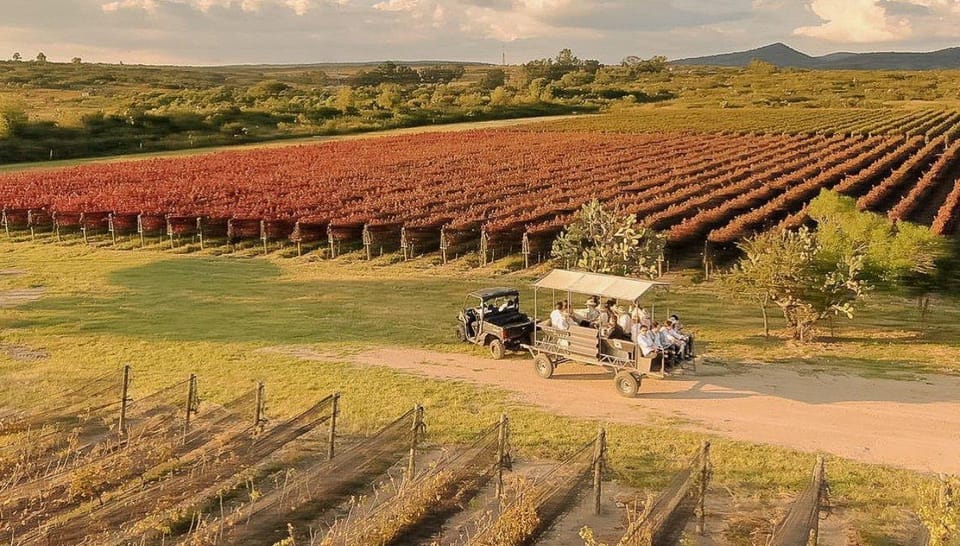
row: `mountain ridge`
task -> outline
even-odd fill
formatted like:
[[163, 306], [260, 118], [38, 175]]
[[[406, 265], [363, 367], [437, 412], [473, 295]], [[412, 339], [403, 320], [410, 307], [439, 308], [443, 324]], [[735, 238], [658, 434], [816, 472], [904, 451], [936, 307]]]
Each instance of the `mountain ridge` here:
[[891, 70], [917, 70], [960, 69], [960, 47], [952, 47], [929, 52], [872, 52], [866, 53], [836, 52], [821, 56], [811, 56], [780, 42], [750, 50], [673, 60], [669, 63], [676, 65], [691, 65], [745, 67], [754, 60], [758, 60], [771, 63], [779, 67], [790, 68], [820, 69]]

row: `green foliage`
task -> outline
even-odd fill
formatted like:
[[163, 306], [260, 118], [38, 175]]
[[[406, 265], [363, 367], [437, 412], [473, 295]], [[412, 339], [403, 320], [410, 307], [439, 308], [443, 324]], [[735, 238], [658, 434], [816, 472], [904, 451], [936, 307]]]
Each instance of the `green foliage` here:
[[639, 224], [635, 215], [622, 213], [616, 210], [605, 209], [597, 199], [582, 206], [575, 216], [573, 221], [555, 240], [552, 247], [552, 256], [566, 265], [593, 272], [651, 277], [656, 274], [658, 261], [662, 256], [666, 239], [664, 235]]
[[584, 61], [575, 56], [570, 49], [562, 49], [555, 58], [546, 58], [531, 61], [523, 65], [525, 81], [529, 82], [539, 79], [543, 79], [547, 81], [558, 81], [567, 74], [580, 71], [591, 73], [596, 73], [600, 66], [599, 62], [592, 60]]
[[937, 487], [928, 487], [921, 490], [920, 499], [920, 505], [917, 510], [917, 514], [929, 533], [929, 546], [960, 546], [960, 478], [947, 478]]
[[750, 62], [746, 68], [746, 71], [751, 74], [764, 75], [769, 75], [777, 73], [779, 70], [777, 66], [769, 62], [755, 59]]
[[462, 65], [434, 65], [436, 66], [425, 67], [418, 70], [420, 78], [420, 82], [427, 84], [448, 84], [463, 77], [465, 73], [465, 67]]
[[386, 62], [378, 65], [375, 69], [368, 71], [360, 71], [350, 79], [351, 85], [358, 86], [378, 86], [385, 83], [402, 84], [418, 84], [421, 80], [421, 74], [409, 66], [397, 64], [392, 62]]
[[731, 298], [752, 301], [771, 302], [780, 308], [787, 324], [796, 339], [806, 341], [815, 337], [815, 327], [822, 319], [839, 315], [853, 318], [856, 305], [869, 289], [862, 276], [864, 254], [861, 246], [850, 246], [839, 254], [826, 250], [815, 232], [802, 228], [797, 231], [769, 231], [748, 239], [738, 245], [745, 255], [723, 279], [720, 285]]
[[480, 87], [485, 90], [491, 91], [497, 88], [505, 85], [507, 77], [505, 71], [501, 69], [491, 69], [484, 72], [480, 82]]
[[858, 210], [855, 199], [827, 190], [822, 190], [818, 197], [811, 201], [808, 210], [810, 217], [817, 222], [818, 241], [823, 245], [825, 253], [836, 259], [852, 248], [862, 248], [864, 257], [863, 277], [872, 284], [892, 290], [918, 288], [926, 285], [928, 280], [933, 279], [937, 270], [937, 262], [949, 254], [946, 240], [936, 235], [923, 226], [902, 222], [895, 224], [879, 214]]

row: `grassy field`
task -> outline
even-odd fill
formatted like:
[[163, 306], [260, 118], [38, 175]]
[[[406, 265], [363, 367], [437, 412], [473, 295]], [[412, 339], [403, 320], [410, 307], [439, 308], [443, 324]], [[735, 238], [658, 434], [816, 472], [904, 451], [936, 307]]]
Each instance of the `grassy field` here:
[[[440, 268], [431, 257], [390, 266], [388, 257], [362, 266], [352, 254], [331, 262], [313, 258], [258, 258], [124, 251], [83, 246], [0, 242], [0, 292], [42, 287], [41, 299], [13, 308], [0, 304], [0, 375], [5, 406], [33, 407], [53, 403], [57, 391], [130, 362], [134, 368], [134, 396], [180, 380], [191, 372], [199, 373], [202, 399], [224, 401], [261, 379], [267, 383], [269, 415], [289, 415], [336, 389], [344, 394], [344, 426], [351, 433], [368, 432], [419, 401], [427, 406], [430, 442], [443, 443], [465, 440], [505, 410], [513, 417], [514, 443], [522, 456], [558, 458], [595, 432], [598, 422], [562, 418], [516, 402], [506, 393], [460, 383], [431, 380], [379, 368], [360, 367], [347, 363], [349, 353], [376, 346], [395, 345], [453, 351], [476, 350], [453, 343], [453, 318], [466, 290], [490, 283], [526, 286], [531, 272], [509, 273], [509, 259], [467, 275], [469, 259]], [[657, 314], [678, 311], [709, 345], [710, 359], [732, 365], [745, 362], [787, 364], [809, 370], [837, 369], [872, 375], [902, 376], [925, 372], [956, 373], [960, 346], [960, 307], [940, 301], [936, 305], [937, 325], [921, 328], [908, 302], [876, 297], [854, 323], [838, 328], [837, 337], [809, 347], [761, 337], [753, 310], [718, 301], [710, 288], [680, 277], [671, 291], [656, 298]], [[930, 476], [832, 458], [828, 461], [834, 504], [848, 513], [868, 544], [903, 544], [920, 488], [930, 483]], [[812, 462], [811, 454], [714, 438], [717, 485], [737, 501], [751, 501], [770, 508], [768, 524], [776, 519], [776, 510], [803, 486]], [[669, 470], [702, 440], [702, 436], [661, 426], [608, 426], [614, 472], [626, 482], [654, 491], [669, 481]], [[307, 362], [261, 349], [294, 344], [345, 357], [342, 364]], [[43, 351], [47, 358], [18, 359], [17, 347]]]

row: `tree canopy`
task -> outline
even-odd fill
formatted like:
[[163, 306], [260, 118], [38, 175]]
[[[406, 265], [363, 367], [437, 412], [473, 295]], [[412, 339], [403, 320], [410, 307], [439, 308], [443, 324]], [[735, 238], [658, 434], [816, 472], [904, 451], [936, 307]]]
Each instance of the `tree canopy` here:
[[552, 247], [552, 256], [566, 265], [592, 272], [652, 277], [658, 272], [658, 261], [662, 256], [666, 239], [664, 235], [639, 224], [635, 215], [605, 208], [597, 199], [583, 205], [575, 215], [573, 221], [555, 240]]
[[863, 278], [864, 251], [861, 245], [853, 245], [838, 253], [833, 249], [827, 249], [815, 232], [804, 227], [799, 230], [768, 231], [747, 239], [738, 245], [744, 255], [731, 271], [721, 278], [721, 286], [729, 297], [758, 303], [765, 316], [765, 307], [769, 302], [779, 307], [794, 338], [804, 342], [816, 336], [815, 328], [820, 321], [829, 317], [842, 315], [853, 319], [856, 304], [870, 288]]

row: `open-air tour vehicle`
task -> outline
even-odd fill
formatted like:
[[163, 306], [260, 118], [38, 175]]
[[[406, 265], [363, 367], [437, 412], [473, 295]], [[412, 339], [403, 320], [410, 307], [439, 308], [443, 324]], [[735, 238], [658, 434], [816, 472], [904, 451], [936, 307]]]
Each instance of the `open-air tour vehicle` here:
[[458, 316], [457, 337], [460, 341], [488, 347], [493, 359], [503, 359], [506, 350], [521, 351], [524, 344], [531, 342], [534, 328], [534, 323], [528, 316], [520, 311], [520, 292], [514, 288], [496, 287], [480, 289], [469, 293], [461, 311]]
[[[549, 379], [558, 365], [568, 362], [604, 367], [615, 374], [615, 387], [621, 395], [631, 397], [636, 395], [640, 387], [643, 377], [654, 375], [661, 377], [665, 375], [663, 358], [653, 355], [645, 357], [637, 345], [629, 340], [604, 338], [598, 326], [579, 326], [581, 316], [575, 310], [569, 329], [564, 330], [551, 327], [549, 318], [543, 321], [535, 319], [536, 325], [532, 341], [522, 346], [532, 354], [537, 375]], [[557, 269], [534, 283], [534, 309], [540, 290], [551, 290], [552, 301], [565, 300], [570, 307], [572, 294], [636, 302], [651, 289], [668, 286], [669, 283], [620, 277], [611, 275]]]

